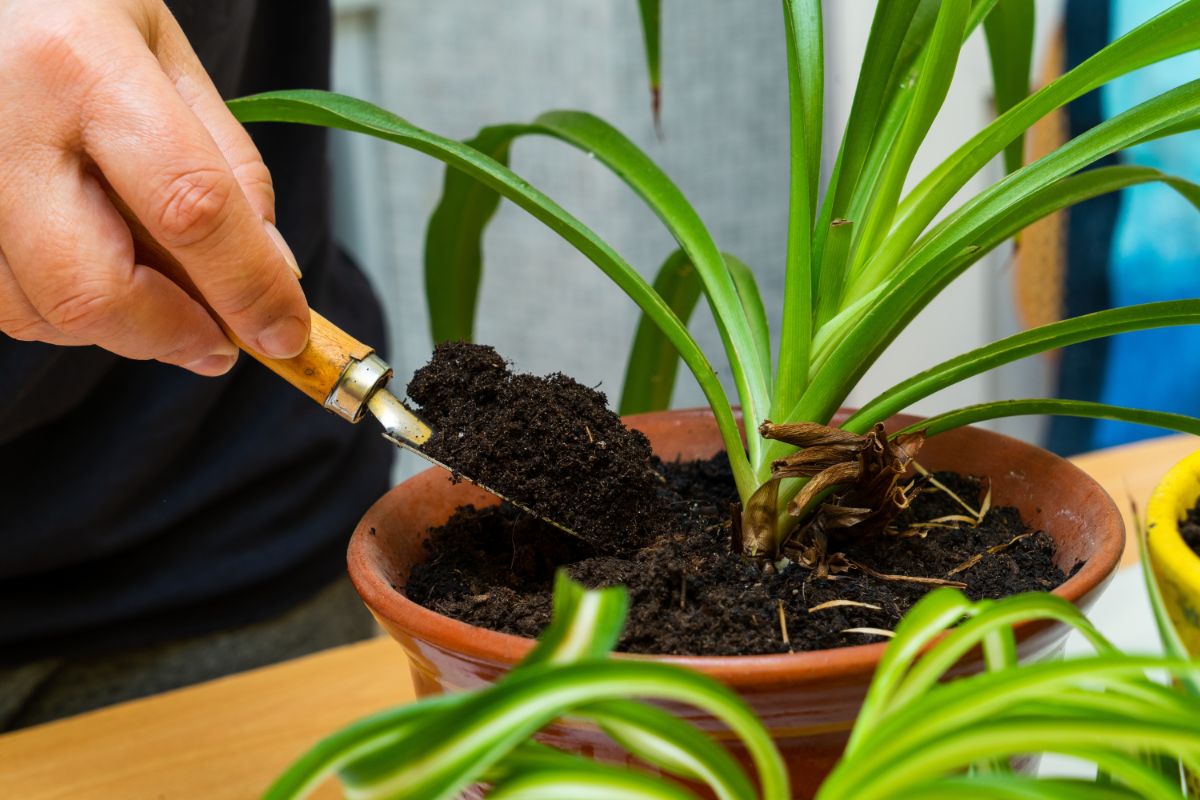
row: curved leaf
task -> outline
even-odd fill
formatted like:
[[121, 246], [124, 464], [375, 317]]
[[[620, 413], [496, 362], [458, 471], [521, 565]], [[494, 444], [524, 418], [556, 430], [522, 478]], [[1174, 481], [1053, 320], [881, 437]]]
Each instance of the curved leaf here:
[[[602, 270], [661, 326], [695, 376], [717, 418], [740, 492], [751, 493], [755, 484], [747, 461], [737, 455], [743, 452], [741, 438], [728, 400], [709, 362], [677, 317], [642, 277], [607, 244], [566, 211], [506, 167], [469, 146], [429, 132], [368, 103], [332, 93], [309, 90], [294, 90], [265, 93], [231, 101], [227, 105], [242, 122], [296, 122], [339, 128], [373, 135], [421, 151], [465, 172], [517, 204], [568, 241]], [[737, 330], [744, 332], [741, 353], [754, 348], [745, 319]], [[732, 287], [721, 302], [723, 309], [737, 300]], [[760, 397], [766, 395], [765, 383], [756, 389]], [[731, 288], [733, 281], [721, 270]], [[745, 360], [754, 367], [752, 354]]]
[[1024, 415], [1055, 415], [1116, 420], [1200, 435], [1200, 419], [1184, 415], [1123, 407], [1088, 401], [1057, 399], [1019, 399], [983, 403], [932, 416], [921, 422], [907, 427], [898, 433], [923, 430], [930, 436], [958, 427], [992, 419]]
[[[640, 319], [627, 365], [619, 411], [622, 415], [665, 409], [669, 407], [675, 383], [679, 354], [650, 318], [643, 314]], [[686, 325], [703, 291], [699, 276], [690, 260], [683, 251], [677, 250], [670, 255], [659, 270], [654, 283], [654, 288]], [[752, 270], [738, 258], [727, 253], [721, 253], [732, 278], [745, 316], [750, 325], [759, 359], [764, 363], [770, 363], [770, 334], [765, 311]]]
[[[1146, 134], [1200, 116], [1200, 81], [1193, 81], [1143, 103], [1099, 125], [1040, 160], [1021, 169], [981, 193], [951, 215], [935, 234], [928, 237], [883, 284], [862, 317], [834, 345], [801, 401], [787, 419], [827, 420], [855, 383], [905, 325], [952, 279], [1000, 240], [999, 234], [1013, 225], [1014, 215], [1031, 214], [1038, 208], [1053, 208], [1061, 199], [1054, 184], [1101, 157], [1122, 148]], [[778, 450], [767, 446], [765, 456], [776, 457]], [[1071, 182], [1068, 187], [1079, 189], [1080, 182]]]
[[877, 282], [878, 274], [864, 266], [884, 235], [891, 226], [899, 196], [915, 155], [944, 101], [954, 74], [971, 8], [970, 0], [943, 0], [925, 51], [910, 106], [890, 151], [856, 236], [851, 261], [851, 284], [859, 283], [859, 275], [868, 288]]
[[[998, 115], [1002, 115], [1029, 95], [1035, 27], [1035, 9], [1033, 0], [999, 0], [983, 21], [993, 78], [995, 104]], [[1024, 134], [1023, 132], [1006, 147], [1004, 152], [1006, 171], [1011, 173], [1022, 166], [1024, 153]]]
[[[449, 341], [473, 341], [478, 293], [482, 271], [482, 239], [484, 231], [499, 206], [500, 197], [498, 193], [458, 169], [446, 169], [442, 195], [429, 221], [426, 232], [424, 255], [425, 288], [433, 344]], [[507, 167], [512, 136], [511, 126], [486, 127], [465, 143]]]
[[656, 130], [661, 137], [661, 0], [639, 0], [639, 14], [642, 28], [644, 49], [646, 54], [651, 101], [651, 113]]
[[965, 143], [922, 180], [902, 202], [896, 214], [895, 227], [877, 257], [883, 262], [878, 268], [879, 275], [888, 273], [927, 226], [979, 170], [1046, 114], [1115, 78], [1146, 66], [1200, 48], [1200, 0], [1184, 0], [1109, 44], [1090, 58], [1017, 104]]
[[612, 739], [631, 753], [636, 753], [642, 761], [681, 777], [702, 782], [713, 790], [719, 800], [732, 800], [755, 797], [755, 790], [746, 775], [729, 753], [706, 734], [668, 712], [645, 703], [611, 702], [603, 705], [585, 709], [580, 717], [599, 725]]
[[821, 165], [821, 145], [824, 78], [821, 0], [783, 0], [789, 91], [789, 157], [790, 161], [788, 225], [780, 357], [770, 405], [766, 412], [771, 417], [792, 406], [803, 391], [807, 380], [814, 311], [812, 262], [813, 220], [816, 211]]
[[[618, 130], [594, 115], [575, 111], [552, 111], [541, 115], [530, 125], [506, 125], [487, 130], [511, 140], [522, 135], [545, 135], [573, 146], [602, 162], [640, 196], [674, 236], [698, 272], [728, 355], [744, 413], [748, 419], [759, 419], [769, 406], [770, 363], [761, 361], [754, 334], [742, 311], [733, 278], [702, 221], [675, 184], [639, 149]], [[458, 230], [448, 229], [440, 233], [451, 240], [465, 235], [478, 240], [483, 227], [471, 227], [465, 222]], [[753, 460], [759, 443], [752, 438], [749, 443]], [[496, 138], [490, 138], [492, 146], [499, 148]]]
[[882, 421], [930, 395], [973, 376], [1025, 357], [1085, 341], [1131, 331], [1200, 323], [1200, 300], [1182, 300], [1143, 304], [1097, 312], [1024, 331], [936, 365], [890, 388], [866, 403], [840, 427], [862, 434], [876, 422]]
[[768, 734], [744, 703], [723, 686], [703, 676], [657, 662], [605, 661], [557, 665], [538, 665], [513, 673], [490, 691], [471, 696], [457, 714], [426, 718], [409, 736], [355, 764], [353, 771], [342, 770], [348, 788], [369, 786], [376, 794], [398, 793], [435, 800], [453, 797], [460, 788], [472, 783], [516, 745], [559, 716], [583, 706], [641, 697], [693, 705], [717, 717], [741, 738], [758, 770], [765, 800], [785, 800], [789, 796], [786, 771]]
[[[619, 410], [622, 415], [661, 410], [669, 407], [675, 383], [679, 355], [651, 318], [643, 314], [639, 322], [627, 364]], [[676, 250], [664, 261], [652, 286], [683, 322], [687, 324], [703, 291], [699, 276], [690, 260], [682, 250]]]

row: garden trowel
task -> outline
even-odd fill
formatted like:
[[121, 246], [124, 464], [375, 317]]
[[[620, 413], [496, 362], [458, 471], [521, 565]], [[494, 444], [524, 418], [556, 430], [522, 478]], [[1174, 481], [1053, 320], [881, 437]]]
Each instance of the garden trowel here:
[[[432, 428], [405, 405], [388, 386], [393, 370], [374, 353], [374, 348], [359, 341], [310, 308], [311, 332], [308, 344], [300, 354], [290, 359], [271, 359], [253, 351], [213, 314], [231, 341], [246, 353], [332, 413], [351, 423], [356, 423], [369, 413], [382, 425], [384, 438], [440, 467], [451, 469], [422, 449], [434, 434]], [[109, 190], [110, 198], [124, 217], [134, 235], [137, 263], [146, 264], [165, 274], [212, 312], [201, 294], [179, 262], [150, 235], [118, 196]], [[493, 490], [455, 469], [455, 474], [571, 535], [579, 534], [522, 503]]]

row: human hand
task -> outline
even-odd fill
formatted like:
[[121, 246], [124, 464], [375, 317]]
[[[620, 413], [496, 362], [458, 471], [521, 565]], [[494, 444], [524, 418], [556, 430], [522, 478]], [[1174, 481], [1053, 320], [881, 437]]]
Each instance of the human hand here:
[[66, 345], [95, 344], [122, 356], [176, 364], [202, 375], [219, 375], [231, 369], [238, 352], [206, 309], [162, 273], [135, 262], [131, 232], [105, 192], [106, 182], [160, 244], [174, 255], [214, 312], [249, 346], [268, 357], [289, 358], [303, 349], [309, 333], [309, 316], [293, 256], [274, 225], [274, 196], [270, 176], [249, 136], [228, 111], [172, 15], [159, 0], [0, 0], [0, 331], [14, 338]]

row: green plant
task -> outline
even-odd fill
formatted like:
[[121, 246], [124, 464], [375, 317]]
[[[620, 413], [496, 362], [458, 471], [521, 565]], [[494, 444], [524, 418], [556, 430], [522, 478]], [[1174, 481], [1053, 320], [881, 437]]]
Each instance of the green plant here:
[[[821, 787], [816, 800], [979, 798], [983, 800], [1181, 800], [1181, 766], [1200, 772], [1200, 663], [1189, 661], [1166, 617], [1152, 573], [1143, 570], [1167, 657], [1144, 657], [1120, 653], [1071, 603], [1041, 592], [974, 604], [954, 589], [937, 589], [918, 602], [902, 620], [879, 665], [842, 760]], [[665, 665], [608, 658], [623, 624], [626, 600], [621, 588], [587, 592], [560, 573], [556, 586], [554, 620], [531, 655], [494, 686], [474, 692], [429, 699], [359, 721], [318, 744], [279, 778], [264, 800], [288, 800], [306, 795], [325, 777], [336, 772], [350, 798], [449, 798], [476, 782], [491, 784], [490, 799], [635, 798], [678, 800], [694, 796], [679, 786], [636, 770], [595, 763], [532, 742], [533, 733], [559, 716], [591, 721], [638, 758], [671, 774], [705, 784], [720, 798], [753, 798], [756, 790], [727, 753], [698, 731], [656, 707], [625, 698], [666, 699], [698, 705], [731, 725], [753, 757], [766, 799], [789, 797], [786, 772], [765, 730], [737, 698], [707, 678]], [[1096, 650], [1095, 656], [1019, 665], [1012, 626], [1038, 620], [1070, 625], [1083, 634]], [[1011, 757], [1045, 752], [1064, 754], [1094, 763], [1101, 770], [1096, 780], [1040, 778], [1011, 770]], [[987, 672], [947, 681], [951, 668], [976, 646], [983, 650]], [[1148, 679], [1146, 671], [1162, 671], [1177, 678], [1176, 690]]]
[[[230, 102], [242, 121], [291, 121], [361, 131], [426, 153], [448, 164], [443, 195], [428, 227], [425, 271], [436, 339], [470, 338], [482, 258], [481, 236], [501, 197], [515, 203], [563, 237], [605, 272], [643, 309], [621, 404], [625, 412], [664, 406], [669, 399], [677, 357], [691, 370], [716, 415], [743, 504], [743, 551], [752, 556], [806, 558], [805, 539], [856, 517], [847, 494], [881, 512], [906, 503], [905, 488], [887, 479], [862, 488], [866, 450], [881, 447], [882, 420], [946, 386], [1020, 358], [1086, 340], [1133, 330], [1200, 322], [1200, 299], [1153, 303], [1090, 314], [1017, 334], [928, 369], [878, 395], [830, 435], [826, 426], [864, 372], [929, 301], [990, 250], [1035, 220], [1091, 197], [1144, 182], [1163, 181], [1200, 206], [1200, 186], [1136, 165], [1086, 169], [1098, 159], [1129, 146], [1200, 126], [1200, 80], [1191, 80], [1080, 135], [1034, 163], [1021, 165], [1022, 137], [1036, 120], [1120, 75], [1200, 46], [1200, 0], [1185, 0], [1129, 33], [1035, 93], [1027, 91], [1033, 24], [1033, 0], [894, 0], [878, 3], [844, 138], [819, 202], [823, 93], [823, 38], [820, 0], [783, 0], [791, 120], [789, 218], [780, 352], [773, 361], [765, 309], [750, 269], [718, 248], [695, 210], [667, 175], [619, 131], [595, 116], [577, 111], [551, 111], [528, 123], [487, 127], [465, 144], [438, 136], [362, 101], [314, 91], [273, 92]], [[594, 232], [506, 166], [512, 143], [525, 135], [554, 138], [582, 150], [613, 171], [639, 195], [673, 235], [681, 249], [667, 258], [653, 286]], [[964, 40], [981, 23], [988, 39], [1000, 115], [904, 195], [902, 189], [916, 153], [945, 99]], [[932, 418], [920, 426], [927, 433], [1004, 415], [1049, 413], [1115, 418], [1200, 433], [1200, 419], [1068, 400], [1026, 399], [982, 404]], [[811, 425], [766, 427], [742, 443], [729, 397], [683, 322], [702, 294], [711, 306], [730, 363], [742, 412], [752, 429], [770, 419]], [[659, 1], [640, 1], [655, 105], [658, 97]], [[1008, 175], [951, 211], [950, 202], [975, 174], [1002, 153]], [[921, 442], [916, 436], [876, 467], [897, 474]]]
[[766, 800], [785, 800], [789, 797], [787, 772], [769, 735], [741, 699], [713, 680], [677, 667], [644, 661], [608, 659], [624, 624], [627, 601], [622, 587], [587, 592], [560, 572], [555, 585], [553, 619], [534, 650], [514, 669], [494, 685], [478, 691], [437, 697], [366, 718], [325, 739], [291, 766], [268, 791], [263, 800], [287, 800], [308, 795], [327, 775], [337, 773], [349, 798], [453, 798], [475, 783], [487, 783], [492, 800], [544, 800], [629, 798], [633, 800], [687, 800], [695, 796], [679, 786], [639, 771], [598, 763], [533, 742], [532, 735], [559, 717], [596, 725], [631, 754], [666, 772], [707, 786], [720, 800], [749, 800], [757, 796], [748, 777], [727, 752], [689, 724], [646, 702], [641, 698], [691, 704], [715, 716], [735, 732], [752, 757]]

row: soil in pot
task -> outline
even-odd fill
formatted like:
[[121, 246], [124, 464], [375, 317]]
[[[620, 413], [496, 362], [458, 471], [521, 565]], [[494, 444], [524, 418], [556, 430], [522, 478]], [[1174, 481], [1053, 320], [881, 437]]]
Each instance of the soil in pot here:
[[740, 655], [821, 649], [881, 641], [875, 630], [889, 630], [931, 585], [911, 578], [961, 581], [972, 598], [999, 597], [1023, 591], [1053, 589], [1067, 578], [1053, 563], [1054, 543], [1048, 535], [1028, 528], [1014, 508], [992, 507], [977, 524], [960, 501], [976, 510], [986, 503], [985, 479], [937, 472], [888, 532], [857, 536], [852, 529], [833, 537], [830, 547], [860, 566], [824, 579], [794, 564], [774, 572], [739, 556], [732, 544], [730, 509], [737, 498], [727, 460], [720, 454], [707, 461], [664, 463], [653, 457], [643, 435], [624, 428], [601, 394], [559, 374], [544, 378], [515, 374], [492, 348], [458, 343], [439, 347], [431, 364], [417, 373], [408, 391], [438, 432], [429, 449], [442, 461], [572, 527], [582, 535], [574, 538], [505, 504], [479, 509], [465, 507], [430, 535], [430, 560], [415, 567], [404, 589], [409, 598], [447, 616], [496, 630], [535, 638], [550, 619], [552, 574], [561, 565], [586, 586], [624, 584], [630, 592], [631, 612], [619, 649], [630, 653]]
[[1184, 541], [1193, 552], [1200, 556], [1200, 500], [1192, 509], [1188, 510], [1186, 517], [1180, 522], [1179, 527], [1180, 533]]

